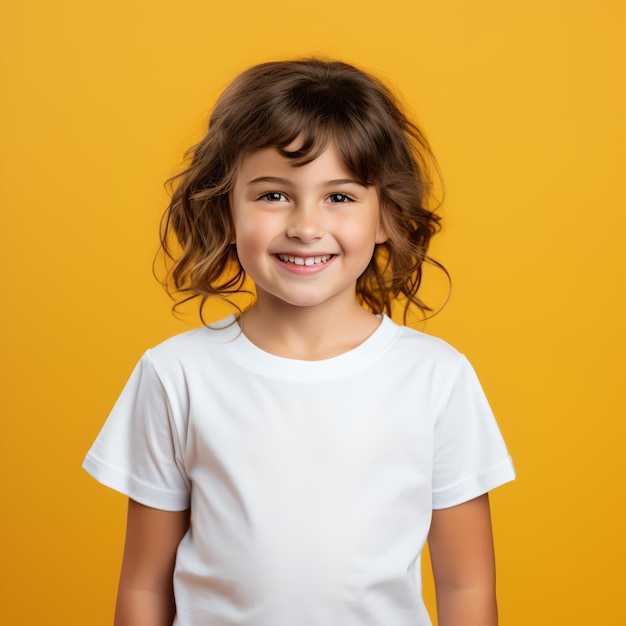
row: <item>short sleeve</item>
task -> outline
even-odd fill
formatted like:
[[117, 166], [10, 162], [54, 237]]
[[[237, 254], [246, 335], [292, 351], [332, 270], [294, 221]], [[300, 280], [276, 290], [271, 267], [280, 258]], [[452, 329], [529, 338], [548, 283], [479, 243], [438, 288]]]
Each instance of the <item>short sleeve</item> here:
[[442, 399], [435, 425], [434, 439], [433, 490], [433, 509], [441, 509], [457, 505], [479, 496], [515, 478], [515, 472], [509, 453], [487, 400], [476, 375], [466, 358], [461, 355], [447, 392]]
[[101, 483], [114, 489], [147, 506], [169, 511], [186, 510], [189, 506], [189, 481], [185, 471], [181, 442], [177, 432], [175, 416], [163, 385], [147, 352], [138, 363], [86, 458], [82, 467]]

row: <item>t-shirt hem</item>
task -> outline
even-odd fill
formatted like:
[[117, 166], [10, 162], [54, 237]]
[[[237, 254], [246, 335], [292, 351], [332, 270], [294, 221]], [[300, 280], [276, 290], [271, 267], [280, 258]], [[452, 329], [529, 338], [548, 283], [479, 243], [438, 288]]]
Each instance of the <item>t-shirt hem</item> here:
[[122, 471], [98, 460], [93, 454], [89, 453], [86, 457], [82, 466], [84, 470], [100, 483], [146, 506], [167, 511], [183, 511], [189, 509], [189, 498], [187, 494], [183, 495], [178, 493], [168, 492], [145, 484]]
[[447, 488], [439, 490], [433, 490], [432, 497], [432, 506], [433, 510], [448, 508], [461, 504], [486, 493], [497, 487], [515, 480], [516, 474], [510, 455], [497, 464], [480, 473], [472, 475], [461, 482]]

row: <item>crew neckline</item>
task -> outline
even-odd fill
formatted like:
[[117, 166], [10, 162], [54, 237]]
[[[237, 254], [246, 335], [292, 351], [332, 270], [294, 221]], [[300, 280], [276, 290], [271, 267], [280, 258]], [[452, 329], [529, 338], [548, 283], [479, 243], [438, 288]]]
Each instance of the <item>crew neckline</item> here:
[[320, 377], [333, 378], [350, 375], [365, 368], [387, 351], [401, 327], [396, 324], [386, 315], [380, 315], [381, 323], [362, 343], [347, 351], [329, 358], [318, 360], [304, 360], [282, 357], [265, 351], [245, 336], [234, 314], [210, 327], [225, 332], [228, 337], [227, 341], [231, 348], [233, 357], [245, 366], [269, 377], [292, 378], [301, 379], [303, 373], [316, 376], [317, 381]]

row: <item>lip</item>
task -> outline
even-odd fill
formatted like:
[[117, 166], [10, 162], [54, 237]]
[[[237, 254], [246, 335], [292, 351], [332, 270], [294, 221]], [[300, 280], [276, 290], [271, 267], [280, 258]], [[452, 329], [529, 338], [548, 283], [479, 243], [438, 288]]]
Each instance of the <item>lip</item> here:
[[[280, 267], [293, 274], [300, 275], [312, 275], [322, 272], [335, 262], [337, 255], [329, 253], [315, 253], [299, 254], [293, 253], [281, 252], [273, 255], [274, 260]], [[308, 259], [304, 264], [297, 264], [283, 259], [288, 257], [300, 259]], [[318, 262], [309, 262], [310, 259], [318, 260]]]

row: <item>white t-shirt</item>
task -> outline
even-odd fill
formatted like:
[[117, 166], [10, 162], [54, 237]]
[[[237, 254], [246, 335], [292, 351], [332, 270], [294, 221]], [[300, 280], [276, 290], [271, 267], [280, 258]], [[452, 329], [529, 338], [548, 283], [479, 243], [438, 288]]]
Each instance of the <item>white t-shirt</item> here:
[[515, 478], [511, 460], [477, 378], [466, 359], [443, 341], [401, 326], [384, 317], [379, 327], [365, 342], [349, 352], [321, 361], [288, 360], [262, 351], [242, 334], [233, 317], [211, 329], [204, 327], [171, 338], [143, 355], [84, 463], [85, 469], [101, 482], [150, 507], [173, 511], [191, 508], [193, 523], [178, 549], [174, 578], [178, 626], [423, 626], [431, 624], [421, 597], [420, 556], [429, 531], [432, 510], [457, 505]]

